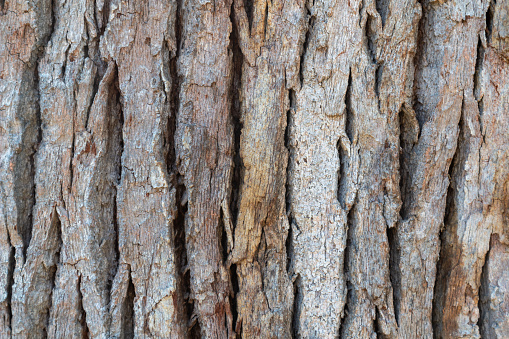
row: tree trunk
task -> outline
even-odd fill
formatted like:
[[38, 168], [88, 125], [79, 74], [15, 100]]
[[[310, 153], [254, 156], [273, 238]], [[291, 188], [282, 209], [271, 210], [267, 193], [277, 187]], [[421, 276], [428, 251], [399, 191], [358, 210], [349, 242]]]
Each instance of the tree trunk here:
[[432, 1], [428, 0], [174, 0], [0, 0], [0, 338], [509, 338], [509, 0]]

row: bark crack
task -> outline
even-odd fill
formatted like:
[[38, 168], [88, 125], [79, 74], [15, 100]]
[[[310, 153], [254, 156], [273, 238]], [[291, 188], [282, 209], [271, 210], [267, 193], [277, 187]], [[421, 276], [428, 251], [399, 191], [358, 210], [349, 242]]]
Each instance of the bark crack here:
[[[483, 65], [484, 61], [485, 49], [484, 49], [481, 37], [479, 36], [478, 40], [477, 53], [474, 76], [473, 81], [474, 84], [473, 89], [473, 95], [477, 102], [480, 116], [484, 115], [483, 114], [483, 93], [481, 93], [482, 87], [482, 81], [483, 81], [482, 77]], [[482, 119], [479, 120], [481, 127], [482, 132]]]
[[82, 327], [82, 339], [88, 339], [90, 336], [90, 332], [87, 323], [87, 315], [85, 310], [83, 306], [83, 295], [81, 290], [81, 286], [82, 276], [80, 273], [78, 280], [77, 288], [78, 296], [78, 307], [80, 315], [80, 317], [79, 321]]
[[343, 310], [342, 315], [340, 326], [338, 332], [340, 337], [349, 337], [345, 332], [346, 327], [344, 327], [346, 319], [347, 319], [349, 312], [350, 303], [353, 299], [354, 287], [351, 280], [349, 269], [350, 254], [350, 250], [352, 245], [352, 240], [354, 237], [353, 233], [354, 231], [353, 227], [354, 225], [354, 215], [356, 207], [356, 199], [352, 205], [347, 215], [347, 228], [346, 233], [347, 235], [345, 251], [343, 266], [343, 276], [345, 277], [346, 289], [346, 294], [345, 305]]
[[484, 258], [484, 262], [482, 267], [478, 295], [479, 296], [478, 301], [479, 316], [477, 324], [482, 339], [485, 334], [489, 334], [489, 329], [485, 328], [484, 324], [489, 323], [489, 322], [484, 321], [488, 315], [490, 306], [487, 301], [489, 294], [488, 288], [489, 286], [489, 274], [488, 270], [489, 260], [495, 237], [499, 236], [492, 233], [490, 239], [489, 248]]
[[6, 299], [7, 305], [7, 311], [8, 317], [7, 322], [11, 327], [12, 316], [13, 318], [12, 307], [12, 293], [14, 282], [14, 272], [16, 264], [15, 252], [15, 248], [12, 244], [11, 239], [9, 232], [7, 232], [8, 242], [10, 245], [10, 249], [8, 262], [7, 283], [6, 292], [7, 290], [7, 295]]
[[[445, 227], [447, 225], [458, 224], [458, 218], [456, 204], [456, 183], [453, 179], [457, 177], [457, 173], [461, 173], [464, 166], [464, 159], [462, 159], [462, 150], [464, 135], [464, 104], [465, 99], [463, 94], [460, 113], [460, 119], [458, 123], [458, 137], [456, 149], [448, 169], [448, 186], [446, 196], [446, 203], [443, 221], [439, 231], [439, 254], [438, 261], [436, 265], [436, 274], [435, 283], [433, 288], [432, 311], [432, 323], [433, 333], [436, 338], [440, 337], [444, 326], [442, 316], [445, 304], [444, 295], [448, 287], [448, 274], [454, 267], [458, 266], [461, 256], [461, 248], [459, 249], [460, 253], [456, 255], [452, 250], [451, 245], [446, 241], [447, 231]], [[455, 236], [453, 229], [451, 234]]]
[[354, 140], [354, 126], [355, 120], [351, 101], [352, 93], [351, 95], [352, 85], [352, 72], [350, 68], [349, 73], [348, 82], [345, 97], [345, 110], [344, 114], [345, 124], [345, 132], [350, 144], [350, 148], [349, 150], [344, 147], [344, 141], [340, 138], [337, 142], [337, 146], [340, 164], [338, 172], [338, 178], [337, 199], [344, 210], [348, 210], [348, 182], [347, 173], [350, 166], [350, 152], [354, 151], [352, 147]]
[[135, 316], [134, 307], [136, 295], [135, 288], [132, 279], [131, 267], [129, 267], [128, 278], [128, 287], [126, 291], [126, 296], [124, 302], [121, 322], [122, 326], [123, 338], [128, 339], [133, 339], [135, 336]]
[[[291, 161], [289, 160], [286, 169], [285, 198], [285, 205], [289, 228], [285, 244], [285, 248], [287, 256], [286, 270], [288, 275], [293, 281], [293, 288], [294, 292], [291, 327], [290, 331], [292, 338], [296, 338], [298, 334], [298, 330], [299, 322], [298, 323], [300, 305], [301, 303], [299, 291], [300, 278], [294, 273], [293, 265], [294, 251], [292, 244], [294, 221], [292, 215], [290, 189]], [[288, 93], [289, 97], [289, 108], [287, 111], [287, 119], [284, 139], [289, 158], [293, 157], [293, 150], [290, 139], [290, 128], [292, 121], [292, 112], [294, 112], [296, 104], [296, 90], [290, 89]], [[301, 68], [302, 66], [302, 59], [301, 60]], [[301, 86], [302, 84], [302, 77], [301, 79]], [[303, 53], [301, 57], [303, 59]]]
[[47, 338], [47, 330], [49, 327], [50, 313], [52, 308], [53, 298], [53, 292], [56, 286], [56, 281], [57, 271], [60, 264], [60, 253], [62, 246], [62, 238], [61, 221], [56, 206], [52, 213], [51, 227], [50, 234], [57, 233], [52, 238], [56, 240], [54, 257], [53, 264], [48, 270], [49, 282], [50, 287], [49, 299], [48, 304], [44, 313], [45, 320], [44, 323], [46, 327], [42, 330], [46, 333]]
[[[240, 188], [242, 184], [243, 160], [240, 154], [240, 142], [243, 126], [241, 119], [241, 107], [240, 90], [242, 82], [242, 66], [244, 62], [244, 57], [240, 47], [238, 26], [234, 24], [234, 6], [232, 2], [232, 7], [230, 13], [230, 20], [232, 23], [232, 31], [230, 35], [230, 44], [229, 49], [232, 54], [232, 63], [230, 97], [230, 113], [234, 136], [233, 141], [233, 167], [230, 185], [229, 200], [227, 208], [229, 208], [231, 217], [231, 247], [235, 242], [235, 226], [237, 223], [239, 211]], [[242, 337], [241, 324], [239, 321], [237, 305], [237, 294], [239, 291], [239, 287], [236, 264], [232, 264], [230, 260], [231, 253], [228, 253], [226, 268], [230, 271], [231, 287], [230, 305], [234, 330], [238, 338]], [[251, 8], [247, 8], [251, 16], [252, 4], [251, 0]]]
[[182, 0], [177, 0], [175, 31], [176, 50], [174, 55], [169, 59], [169, 70], [171, 79], [170, 106], [171, 113], [168, 125], [169, 132], [168, 134], [171, 145], [168, 152], [167, 159], [168, 172], [173, 179], [173, 185], [176, 189], [176, 215], [172, 225], [174, 241], [174, 248], [177, 283], [176, 294], [180, 295], [181, 305], [177, 306], [182, 308], [180, 313], [181, 321], [188, 326], [188, 334], [192, 337], [199, 337], [201, 332], [194, 309], [194, 305], [191, 294], [190, 272], [188, 265], [188, 259], [186, 247], [185, 226], [185, 220], [188, 209], [186, 188], [184, 184], [184, 177], [179, 173], [177, 164], [175, 135], [176, 133], [178, 112], [180, 104], [180, 98], [181, 80], [178, 73], [178, 61], [181, 53], [182, 35], [183, 26], [182, 19]]
[[307, 25], [305, 35], [304, 33], [305, 38], [302, 47], [300, 58], [299, 76], [300, 82], [301, 87], [302, 87], [304, 80], [304, 66], [305, 56], [307, 52], [309, 45], [310, 35], [314, 25], [315, 17], [312, 15], [309, 7], [307, 7]]
[[486, 28], [485, 26], [486, 33], [487, 43], [490, 43], [493, 29], [493, 16], [494, 16], [496, 0], [490, 0], [488, 10], [486, 14]]
[[[114, 243], [113, 247], [114, 253], [114, 267], [108, 286], [108, 294], [107, 292], [108, 300], [107, 305], [111, 306], [111, 296], [114, 278], [118, 273], [120, 265], [120, 255], [119, 232], [118, 207], [117, 200], [122, 173], [122, 155], [124, 151], [124, 141], [122, 135], [118, 139], [119, 143], [118, 148], [118, 164], [115, 175], [114, 191], [112, 211], [112, 220], [114, 232]], [[118, 114], [119, 118], [119, 122], [118, 120], [120, 135], [124, 129], [124, 113], [119, 85], [118, 70], [116, 63], [115, 65], [115, 72], [114, 87], [116, 92], [115, 95], [115, 101], [118, 106], [119, 112]]]
[[399, 327], [400, 304], [401, 298], [401, 280], [400, 261], [401, 255], [400, 250], [400, 246], [398, 240], [397, 229], [396, 227], [392, 227], [387, 229], [387, 233], [389, 249], [389, 276], [391, 284], [393, 291], [392, 296], [393, 298], [394, 312], [396, 323]]

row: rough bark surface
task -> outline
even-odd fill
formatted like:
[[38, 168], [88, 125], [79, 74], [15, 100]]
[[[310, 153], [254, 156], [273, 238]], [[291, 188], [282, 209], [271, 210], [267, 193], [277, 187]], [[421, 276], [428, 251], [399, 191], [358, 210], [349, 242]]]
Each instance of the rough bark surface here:
[[436, 1], [432, 0], [146, 0], [0, 0], [0, 338], [509, 338], [509, 0]]

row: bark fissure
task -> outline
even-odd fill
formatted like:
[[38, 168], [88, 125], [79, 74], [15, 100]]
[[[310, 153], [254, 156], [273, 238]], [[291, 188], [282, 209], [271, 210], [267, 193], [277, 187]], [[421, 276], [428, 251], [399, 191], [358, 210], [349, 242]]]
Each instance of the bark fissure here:
[[[337, 198], [343, 209], [347, 210], [348, 208], [349, 190], [352, 190], [349, 186], [350, 180], [347, 176], [348, 171], [352, 169], [350, 168], [352, 159], [350, 159], [351, 154], [349, 153], [354, 151], [351, 145], [349, 150], [344, 147], [345, 141], [338, 138], [336, 147], [338, 152], [339, 160], [338, 177]], [[346, 136], [348, 138], [350, 146], [354, 141], [354, 136], [355, 118], [352, 105], [352, 73], [350, 68], [344, 102], [344, 125]]]
[[[107, 303], [110, 312], [111, 309], [111, 297], [114, 281], [114, 277], [119, 273], [121, 251], [120, 246], [120, 233], [118, 211], [118, 205], [117, 201], [119, 188], [121, 181], [122, 169], [123, 165], [121, 156], [124, 151], [124, 140], [122, 136], [118, 140], [119, 143], [118, 148], [119, 148], [118, 153], [120, 155], [114, 179], [114, 194], [112, 200], [112, 220], [114, 235], [114, 242], [113, 246], [114, 256], [114, 267], [108, 284]], [[120, 131], [123, 131], [125, 122], [124, 119], [124, 114], [119, 85], [118, 72], [118, 68], [115, 63], [115, 75], [114, 86], [116, 91], [115, 96], [115, 101], [119, 108], [119, 120], [118, 122]]]
[[48, 335], [48, 330], [49, 326], [50, 314], [53, 304], [53, 295], [56, 285], [57, 272], [59, 268], [60, 264], [60, 253], [62, 245], [62, 228], [61, 221], [56, 208], [54, 208], [52, 214], [52, 219], [51, 223], [52, 233], [54, 233], [53, 239], [55, 239], [56, 243], [55, 252], [54, 254], [53, 265], [49, 267], [48, 272], [48, 280], [50, 288], [49, 291], [49, 297], [47, 305], [43, 315], [44, 318], [43, 323], [46, 327], [42, 330], [46, 334], [45, 337], [49, 336]]
[[[480, 36], [479, 36], [477, 48], [477, 52], [475, 65], [475, 69], [473, 81], [473, 95], [478, 104], [478, 108], [480, 117], [482, 117], [484, 108], [483, 107], [482, 83], [483, 81], [482, 75], [483, 67], [483, 63], [485, 54], [485, 50]], [[479, 119], [481, 132], [483, 130], [482, 121], [484, 120], [481, 118]]]
[[300, 323], [299, 320], [300, 310], [302, 302], [301, 285], [301, 278], [297, 275], [293, 277], [293, 294], [294, 300], [292, 312], [293, 316], [292, 315], [291, 332], [291, 338], [299, 338], [299, 333], [300, 328], [299, 327]]
[[[232, 3], [230, 14], [230, 21], [232, 24], [232, 31], [230, 35], [230, 44], [229, 49], [232, 53], [230, 99], [230, 113], [231, 123], [233, 130], [233, 154], [232, 158], [233, 162], [233, 166], [230, 183], [230, 187], [228, 207], [230, 211], [231, 220], [232, 246], [235, 242], [235, 226], [236, 228], [239, 212], [239, 208], [240, 188], [242, 184], [242, 180], [243, 162], [240, 153], [240, 142], [243, 126], [241, 119], [241, 108], [240, 91], [242, 79], [242, 66], [244, 62], [244, 57], [239, 44], [239, 34], [237, 25], [233, 24], [235, 22], [234, 15], [234, 4]], [[237, 294], [239, 291], [239, 284], [237, 274], [237, 265], [231, 262], [231, 250], [230, 248], [226, 264], [230, 277], [231, 287], [230, 304], [232, 316], [232, 326], [237, 338], [242, 338], [241, 322], [238, 316]]]
[[354, 239], [354, 215], [356, 207], [356, 197], [348, 212], [346, 220], [346, 242], [344, 262], [343, 273], [345, 278], [346, 288], [346, 297], [341, 319], [340, 326], [338, 332], [340, 338], [348, 337], [348, 329], [346, 325], [346, 321], [351, 311], [353, 314], [353, 311], [351, 303], [353, 302], [354, 295], [354, 286], [352, 282], [352, 274], [349, 267], [350, 260], [352, 247], [352, 239]]
[[[366, 46], [367, 52], [371, 60], [372, 64], [377, 64], [377, 59], [376, 44], [377, 34], [376, 21], [375, 17], [368, 12], [366, 22], [364, 27], [365, 33], [364, 31], [366, 42]], [[378, 86], [375, 86], [376, 91]], [[374, 82], [377, 83], [377, 81]]]
[[485, 25], [486, 39], [488, 44], [491, 43], [491, 40], [493, 28], [493, 19], [495, 8], [496, 0], [490, 0], [489, 3], [488, 9], [486, 13], [486, 27]]
[[488, 250], [484, 258], [480, 277], [480, 281], [478, 293], [479, 297], [477, 306], [480, 314], [477, 324], [482, 339], [486, 333], [489, 333], [489, 329], [485, 328], [486, 321], [484, 321], [489, 311], [489, 305], [485, 300], [488, 294], [488, 290], [490, 282], [488, 270], [488, 265], [494, 237], [497, 235], [491, 234], [490, 238], [490, 242]]
[[314, 21], [315, 19], [311, 12], [310, 8], [306, 7], [307, 13], [307, 18], [306, 31], [304, 35], [304, 42], [303, 42], [299, 60], [300, 60], [299, 70], [299, 74], [300, 86], [302, 87], [304, 80], [304, 63], [306, 54], [308, 50], [309, 45], [310, 35], [313, 30], [314, 26]]
[[90, 336], [90, 332], [87, 323], [87, 315], [85, 310], [83, 306], [83, 295], [81, 290], [82, 286], [82, 276], [80, 273], [77, 285], [78, 301], [79, 321], [82, 328], [82, 339], [88, 339]]
[[[230, 36], [230, 46], [229, 48], [232, 53], [232, 70], [231, 89], [230, 96], [231, 104], [230, 109], [231, 123], [233, 127], [233, 165], [232, 176], [230, 186], [231, 189], [229, 205], [232, 222], [234, 228], [237, 223], [239, 208], [238, 204], [239, 202], [240, 188], [242, 184], [242, 172], [244, 167], [242, 158], [240, 154], [240, 142], [243, 126], [241, 115], [241, 103], [240, 92], [242, 77], [242, 66], [245, 60], [239, 44], [239, 34], [237, 25], [233, 24]], [[234, 24], [234, 5], [232, 4], [230, 15], [230, 21]], [[233, 228], [233, 236], [234, 237], [235, 233]], [[233, 242], [236, 240], [233, 237]]]
[[191, 295], [191, 290], [190, 273], [188, 264], [188, 260], [186, 248], [185, 229], [185, 220], [188, 208], [186, 193], [186, 189], [183, 183], [183, 178], [180, 174], [176, 174], [177, 190], [176, 196], [177, 206], [177, 213], [173, 223], [173, 232], [175, 239], [174, 243], [176, 268], [178, 275], [177, 274], [178, 279], [177, 283], [179, 287], [178, 292], [182, 295], [184, 304], [184, 320], [188, 325], [188, 332], [199, 334], [199, 325], [197, 320], [194, 302]]
[[8, 262], [7, 285], [6, 291], [7, 293], [6, 299], [7, 305], [6, 304], [7, 310], [8, 320], [6, 318], [7, 326], [11, 327], [12, 317], [13, 317], [12, 306], [12, 295], [14, 282], [14, 272], [16, 264], [15, 252], [15, 248], [12, 244], [11, 239], [9, 234], [7, 234], [8, 238], [8, 242], [10, 245], [10, 249]]
[[128, 277], [128, 286], [125, 293], [126, 293], [124, 301], [122, 316], [122, 330], [123, 338], [127, 339], [131, 339], [135, 338], [135, 310], [134, 310], [136, 294], [134, 285], [132, 280], [131, 273], [131, 268], [129, 268]]
[[[447, 230], [446, 225], [458, 224], [456, 200], [458, 185], [454, 181], [455, 173], [461, 173], [464, 166], [463, 149], [465, 142], [463, 139], [464, 133], [464, 96], [463, 97], [461, 107], [461, 112], [460, 119], [458, 123], [458, 136], [457, 145], [448, 170], [448, 180], [449, 182], [445, 199], [445, 206], [444, 217], [438, 236], [440, 248], [437, 264], [437, 277], [435, 281], [432, 305], [432, 314], [433, 320], [432, 325], [433, 329], [433, 333], [436, 338], [441, 338], [444, 325], [442, 319], [445, 306], [444, 294], [444, 289], [447, 288], [446, 283], [446, 278], [454, 267], [460, 264], [459, 260], [462, 255], [454, 255], [450, 246], [445, 239]], [[459, 262], [451, 262], [451, 258], [457, 259]]]
[[400, 300], [401, 300], [401, 280], [400, 263], [400, 259], [401, 253], [398, 241], [397, 231], [397, 227], [387, 228], [387, 232], [389, 251], [389, 264], [390, 280], [393, 292], [392, 298], [393, 296], [394, 314], [397, 326], [399, 326]]

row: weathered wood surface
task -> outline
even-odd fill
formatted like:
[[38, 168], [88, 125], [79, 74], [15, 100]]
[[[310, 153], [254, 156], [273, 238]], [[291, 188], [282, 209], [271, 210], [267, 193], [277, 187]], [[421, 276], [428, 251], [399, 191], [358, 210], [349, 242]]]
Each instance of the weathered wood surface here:
[[0, 338], [508, 338], [509, 330], [509, 0], [422, 1], [412, 0], [174, 0], [129, 1], [125, 0], [0, 0]]

